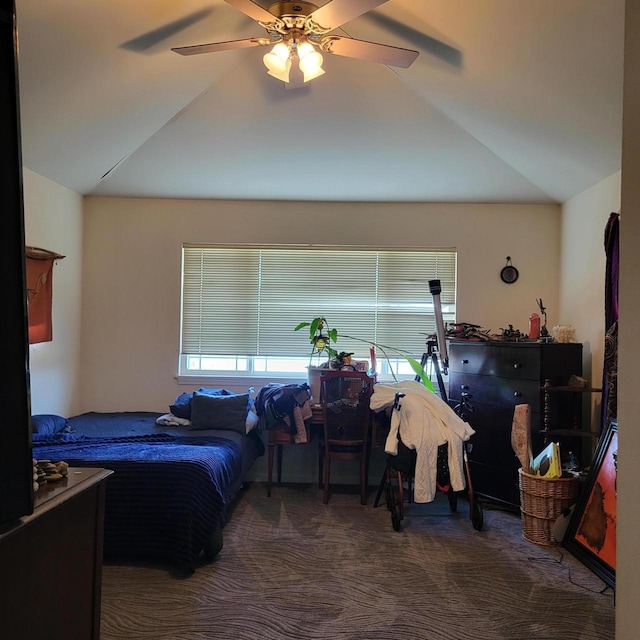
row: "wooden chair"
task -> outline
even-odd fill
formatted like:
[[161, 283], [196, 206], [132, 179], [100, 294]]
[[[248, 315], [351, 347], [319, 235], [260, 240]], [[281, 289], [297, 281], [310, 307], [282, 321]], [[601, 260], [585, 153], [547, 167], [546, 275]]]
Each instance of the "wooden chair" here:
[[360, 462], [360, 486], [361, 504], [366, 504], [366, 493], [368, 481], [369, 449], [369, 438], [371, 423], [370, 401], [375, 380], [364, 372], [338, 370], [325, 373], [321, 380], [321, 403], [323, 412], [324, 432], [324, 504], [328, 503], [329, 495], [331, 464], [331, 459], [348, 460], [356, 460]]

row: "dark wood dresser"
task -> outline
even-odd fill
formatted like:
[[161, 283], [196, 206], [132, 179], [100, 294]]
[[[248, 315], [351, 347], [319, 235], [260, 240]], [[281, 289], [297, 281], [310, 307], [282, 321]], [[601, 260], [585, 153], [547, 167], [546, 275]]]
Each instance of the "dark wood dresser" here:
[[[548, 378], [553, 385], [566, 385], [571, 375], [582, 375], [582, 344], [523, 342], [451, 342], [449, 349], [449, 398], [451, 403], [458, 403], [464, 393], [469, 394], [474, 411], [467, 419], [476, 432], [470, 442], [472, 446], [469, 456], [471, 478], [475, 492], [506, 507], [519, 508], [518, 469], [520, 465], [511, 445], [511, 430], [515, 404], [531, 404], [531, 423], [533, 454], [539, 453], [544, 445], [544, 412], [542, 387]], [[568, 394], [553, 404], [552, 425], [575, 421], [575, 404]]]
[[69, 468], [69, 475], [61, 480], [44, 486], [35, 494], [35, 512], [14, 523], [0, 525], [0, 636], [8, 640], [23, 638], [37, 638], [97, 640], [100, 634], [100, 613], [102, 568], [104, 509], [104, 481], [112, 472], [108, 470], [91, 468]]

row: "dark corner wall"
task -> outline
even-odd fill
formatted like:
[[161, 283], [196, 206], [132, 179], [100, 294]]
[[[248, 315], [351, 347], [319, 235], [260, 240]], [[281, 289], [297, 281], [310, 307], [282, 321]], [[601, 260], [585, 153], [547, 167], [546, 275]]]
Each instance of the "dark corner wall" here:
[[21, 145], [20, 141], [17, 40], [14, 0], [0, 0], [0, 182], [2, 230], [0, 234], [0, 289], [4, 330], [0, 350], [0, 356], [7, 373], [0, 394], [4, 417], [0, 423], [0, 523], [15, 519], [33, 512], [33, 469], [31, 448], [27, 316], [25, 288], [25, 264]]

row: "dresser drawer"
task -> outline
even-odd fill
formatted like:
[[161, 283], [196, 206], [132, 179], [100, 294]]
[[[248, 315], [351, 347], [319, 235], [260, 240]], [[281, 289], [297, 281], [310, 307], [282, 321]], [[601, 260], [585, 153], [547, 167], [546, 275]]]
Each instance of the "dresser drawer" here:
[[484, 376], [480, 375], [454, 373], [449, 376], [449, 396], [451, 400], [459, 401], [463, 392], [471, 395], [471, 404], [481, 402], [486, 405], [495, 405], [512, 410], [517, 404], [530, 404], [534, 413], [539, 412], [542, 404], [542, 395], [539, 382], [535, 380], [530, 380]]
[[487, 347], [481, 343], [473, 344], [452, 344], [450, 349], [449, 368], [451, 372], [478, 374], [521, 379], [540, 380], [540, 350], [534, 347], [519, 347], [515, 345], [493, 346]]

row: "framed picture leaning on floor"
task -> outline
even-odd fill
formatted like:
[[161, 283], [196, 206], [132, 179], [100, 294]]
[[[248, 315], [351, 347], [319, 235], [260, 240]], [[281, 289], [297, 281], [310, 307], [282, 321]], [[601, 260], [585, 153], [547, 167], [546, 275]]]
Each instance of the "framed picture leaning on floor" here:
[[611, 587], [615, 589], [616, 559], [617, 489], [617, 473], [618, 427], [617, 420], [609, 420], [597, 446], [592, 465], [567, 528], [563, 543], [565, 547]]

